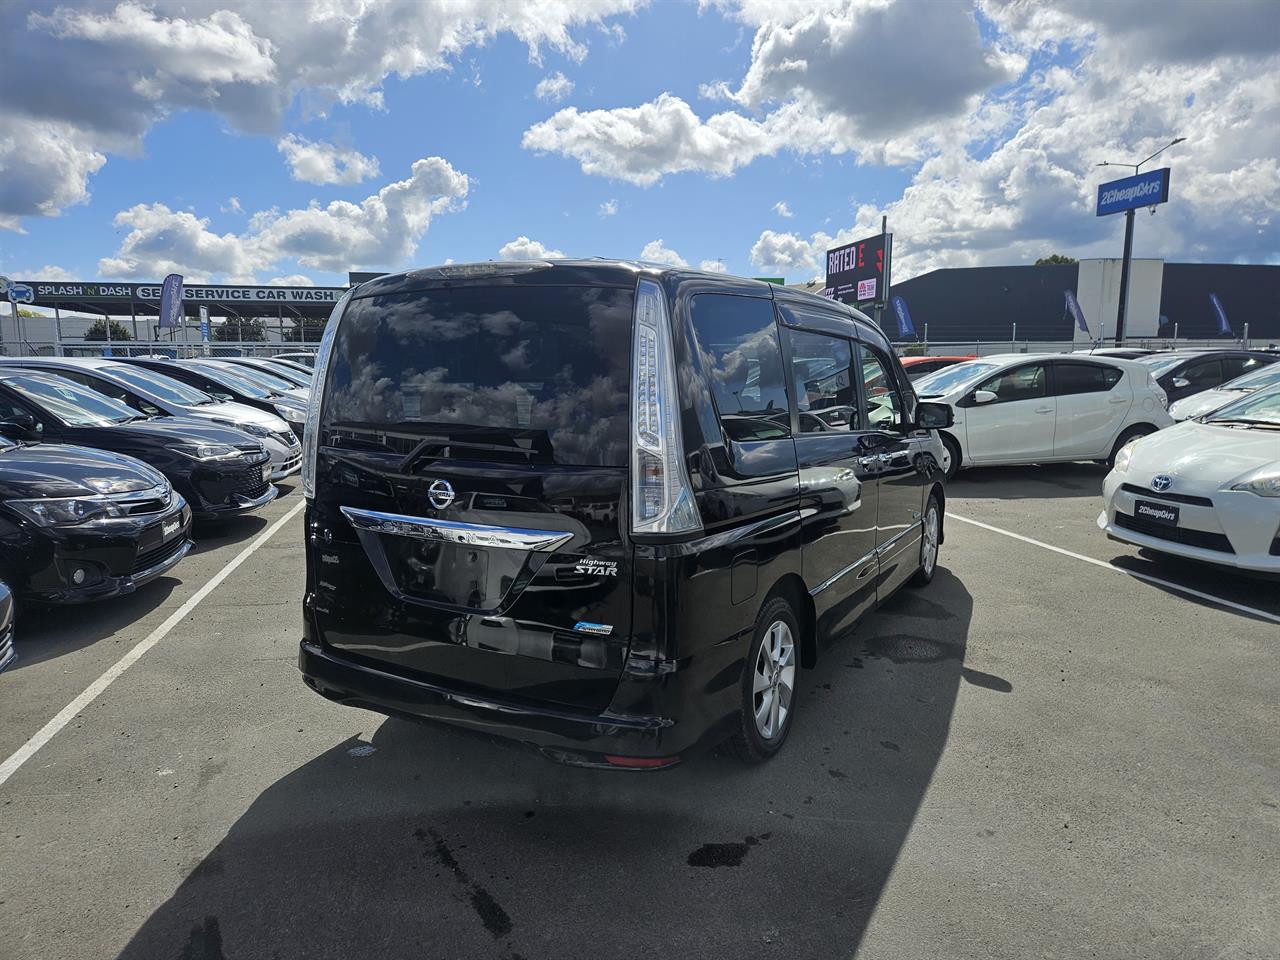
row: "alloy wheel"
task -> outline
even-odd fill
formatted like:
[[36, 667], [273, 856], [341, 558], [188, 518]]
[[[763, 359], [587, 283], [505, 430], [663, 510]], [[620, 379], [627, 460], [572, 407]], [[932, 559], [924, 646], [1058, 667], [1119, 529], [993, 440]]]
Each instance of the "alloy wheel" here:
[[753, 703], [756, 728], [761, 737], [766, 740], [776, 739], [785, 728], [789, 716], [795, 684], [796, 665], [794, 641], [791, 630], [785, 622], [778, 620], [771, 624], [760, 646], [754, 670], [753, 687]]

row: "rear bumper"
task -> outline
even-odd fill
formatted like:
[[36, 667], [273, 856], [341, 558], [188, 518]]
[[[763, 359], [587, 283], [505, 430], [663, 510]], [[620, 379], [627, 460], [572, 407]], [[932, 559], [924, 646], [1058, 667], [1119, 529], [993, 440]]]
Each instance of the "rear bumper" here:
[[708, 739], [712, 731], [674, 717], [642, 716], [584, 712], [551, 705], [533, 705], [486, 695], [482, 697], [436, 683], [412, 679], [351, 661], [304, 639], [300, 645], [299, 666], [306, 684], [314, 691], [338, 703], [395, 716], [440, 722], [489, 735], [517, 741], [556, 761], [579, 766], [613, 767], [606, 757], [647, 758], [676, 758]]

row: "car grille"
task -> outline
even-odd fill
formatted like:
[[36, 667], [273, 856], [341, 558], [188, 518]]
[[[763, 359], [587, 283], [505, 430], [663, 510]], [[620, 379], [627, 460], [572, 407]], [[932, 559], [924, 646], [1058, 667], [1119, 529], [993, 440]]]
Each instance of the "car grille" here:
[[250, 499], [255, 499], [264, 495], [269, 485], [268, 481], [263, 479], [262, 472], [263, 463], [258, 463], [237, 472], [227, 483], [228, 495], [236, 495]]
[[13, 643], [15, 634], [15, 630], [11, 622], [9, 626], [0, 632], [0, 664], [3, 664], [9, 656], [13, 648]]
[[283, 463], [279, 469], [284, 472], [287, 473], [294, 471], [300, 466], [301, 459], [301, 455], [299, 454], [283, 462]]
[[1124, 483], [1120, 488], [1126, 492], [1138, 496], [1170, 502], [1207, 507], [1213, 507], [1213, 501], [1209, 498], [1197, 496], [1155, 491], [1132, 484]]
[[136, 558], [131, 572], [136, 575], [164, 562], [182, 549], [186, 541], [185, 536], [177, 536], [170, 542], [138, 554]]
[[271, 434], [272, 437], [287, 447], [300, 446], [299, 438], [291, 431], [283, 432], [277, 432], [273, 431]]
[[1150, 537], [1208, 550], [1225, 553], [1234, 554], [1235, 551], [1227, 537], [1221, 534], [1170, 526], [1116, 512], [1115, 525]]

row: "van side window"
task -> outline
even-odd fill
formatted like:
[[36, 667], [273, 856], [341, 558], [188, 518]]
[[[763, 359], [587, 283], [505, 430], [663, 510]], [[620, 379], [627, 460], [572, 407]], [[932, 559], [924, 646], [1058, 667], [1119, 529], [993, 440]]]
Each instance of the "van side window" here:
[[702, 367], [710, 380], [722, 427], [731, 439], [742, 441], [786, 438], [790, 435], [790, 416], [783, 367], [772, 302], [768, 300], [717, 294], [698, 294], [691, 299], [691, 315]]
[[784, 329], [791, 348], [791, 381], [798, 408], [800, 433], [820, 433], [860, 429], [856, 390], [850, 375], [852, 364], [852, 348], [847, 339], [793, 329]]
[[901, 429], [905, 409], [901, 391], [888, 361], [866, 345], [859, 343], [858, 352], [859, 366], [863, 382], [863, 393], [866, 407], [863, 421], [868, 429], [892, 431]]

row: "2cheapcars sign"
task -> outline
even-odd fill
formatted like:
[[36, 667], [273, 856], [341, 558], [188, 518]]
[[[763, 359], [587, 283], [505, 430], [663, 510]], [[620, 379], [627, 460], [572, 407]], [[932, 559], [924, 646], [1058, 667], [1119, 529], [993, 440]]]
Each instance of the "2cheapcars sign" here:
[[[209, 285], [188, 285], [183, 287], [183, 302], [208, 303], [225, 303], [245, 305], [336, 303], [347, 291], [343, 288]], [[162, 284], [48, 282], [38, 281], [25, 281], [34, 291], [36, 301], [111, 299], [157, 301], [161, 298]]]
[[1170, 168], [1163, 168], [1102, 184], [1098, 188], [1096, 215], [1101, 216], [1168, 202]]
[[886, 233], [864, 239], [827, 251], [826, 285], [822, 295], [848, 304], [863, 304], [871, 302], [883, 302], [889, 281], [891, 257], [892, 235]]

